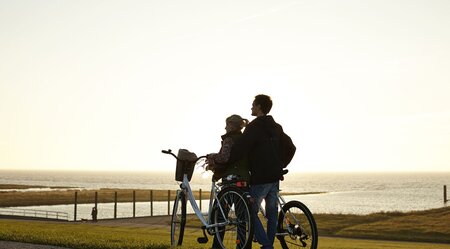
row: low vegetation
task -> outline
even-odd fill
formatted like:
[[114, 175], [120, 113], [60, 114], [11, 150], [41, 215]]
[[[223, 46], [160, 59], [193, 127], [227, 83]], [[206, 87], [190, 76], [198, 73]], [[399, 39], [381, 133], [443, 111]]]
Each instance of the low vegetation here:
[[442, 243], [450, 243], [450, 207], [443, 208], [403, 213], [379, 213], [359, 216], [355, 215], [323, 214], [315, 214], [319, 232], [321, 235], [354, 238], [381, 239], [386, 240], [411, 241], [433, 242]]
[[[137, 202], [149, 201], [151, 197], [152, 197], [154, 201], [167, 201], [169, 197], [172, 200], [175, 195], [175, 191], [171, 191], [171, 196], [168, 195], [168, 190], [152, 190], [152, 196], [150, 190], [117, 189], [102, 188], [97, 190], [75, 190], [71, 189], [67, 190], [32, 191], [25, 192], [13, 191], [8, 191], [0, 192], [0, 207], [14, 207], [23, 206], [46, 205], [73, 204], [75, 201], [75, 192], [77, 192], [77, 204], [94, 203], [95, 201], [95, 192], [97, 192], [97, 203], [109, 203], [115, 201], [115, 194], [117, 191], [117, 202], [133, 202], [133, 190], [135, 195], [134, 197]], [[209, 192], [202, 192], [202, 198], [209, 198]], [[196, 198], [199, 198], [198, 191], [195, 191]]]
[[[0, 219], [0, 240], [24, 242], [38, 244], [44, 244], [79, 249], [153, 249], [170, 248], [170, 231], [169, 226], [139, 227], [125, 226], [105, 226], [98, 223], [62, 223], [48, 222], [5, 220]], [[319, 249], [326, 249], [408, 249], [412, 248], [419, 249], [449, 249], [449, 244], [415, 242], [401, 242], [380, 240], [358, 239], [353, 239], [325, 236], [321, 234], [319, 238]], [[196, 248], [203, 249], [210, 248], [212, 239], [206, 244], [198, 244], [196, 238], [201, 236], [201, 229], [188, 227], [186, 230], [183, 244], [183, 248]], [[275, 249], [281, 249], [280, 243], [275, 243]], [[259, 247], [255, 245], [252, 247]]]

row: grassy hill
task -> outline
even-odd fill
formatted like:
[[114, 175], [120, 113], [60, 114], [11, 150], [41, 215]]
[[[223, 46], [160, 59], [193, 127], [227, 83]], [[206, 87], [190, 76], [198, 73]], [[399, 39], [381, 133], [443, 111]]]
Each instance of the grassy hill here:
[[[315, 214], [319, 231], [319, 249], [374, 249], [378, 248], [407, 249], [411, 248], [420, 249], [450, 249], [450, 207], [417, 212], [401, 213], [381, 213], [366, 215], [320, 214]], [[169, 247], [170, 230], [166, 219], [160, 224], [148, 224], [144, 227], [140, 226], [125, 226], [96, 223], [65, 222], [22, 221], [14, 220], [0, 219], [0, 240], [26, 242], [40, 244], [46, 244], [74, 248], [106, 249], [141, 248], [156, 249]], [[194, 220], [190, 217], [186, 231], [183, 248], [210, 248], [210, 244], [201, 245], [196, 242], [196, 238], [201, 236], [201, 231]], [[280, 248], [279, 243], [275, 243], [275, 248]]]
[[314, 214], [318, 225], [319, 234], [323, 236], [333, 236], [353, 238], [362, 238], [390, 240], [411, 241], [450, 243], [450, 207], [429, 210], [404, 213], [397, 212], [395, 213], [379, 213], [367, 215], [320, 214]]

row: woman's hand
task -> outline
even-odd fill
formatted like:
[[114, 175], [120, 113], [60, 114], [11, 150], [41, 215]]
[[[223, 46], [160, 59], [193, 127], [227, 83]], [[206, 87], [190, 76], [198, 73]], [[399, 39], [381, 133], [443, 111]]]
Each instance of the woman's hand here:
[[207, 154], [206, 157], [206, 163], [207, 165], [206, 170], [209, 170], [214, 171], [215, 165], [215, 163], [214, 158], [217, 153], [210, 153], [212, 154]]

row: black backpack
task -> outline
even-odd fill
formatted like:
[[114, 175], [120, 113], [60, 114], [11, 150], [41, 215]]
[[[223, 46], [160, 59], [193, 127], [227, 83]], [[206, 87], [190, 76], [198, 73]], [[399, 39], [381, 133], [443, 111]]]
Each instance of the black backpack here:
[[[281, 168], [286, 168], [294, 157], [296, 150], [296, 148], [291, 138], [286, 134], [280, 126], [281, 129], [278, 131], [280, 132], [279, 141], [276, 141], [275, 136], [271, 135], [269, 131], [267, 129], [266, 132], [269, 136], [269, 140], [272, 146], [272, 148], [276, 157], [277, 157], [281, 164]], [[278, 150], [276, 150], [277, 146], [278, 144]]]
[[294, 157], [296, 150], [296, 148], [292, 140], [287, 134], [282, 131], [281, 134], [279, 144], [279, 158], [282, 163], [282, 168], [286, 168]]

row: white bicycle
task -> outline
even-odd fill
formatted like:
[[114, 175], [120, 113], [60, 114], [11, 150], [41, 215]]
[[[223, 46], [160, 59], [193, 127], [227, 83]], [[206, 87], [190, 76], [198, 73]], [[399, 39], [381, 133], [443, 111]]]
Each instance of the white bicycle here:
[[[223, 249], [230, 248], [251, 248], [253, 236], [252, 214], [250, 204], [250, 197], [246, 190], [240, 187], [242, 184], [238, 181], [227, 181], [217, 182], [213, 180], [211, 186], [210, 199], [207, 217], [204, 216], [198, 207], [197, 203], [189, 183], [196, 165], [206, 169], [206, 156], [197, 157], [186, 150], [180, 150], [177, 155], [173, 154], [171, 150], [163, 150], [162, 153], [169, 154], [177, 159], [175, 179], [180, 182], [180, 187], [177, 191], [173, 208], [171, 224], [171, 246], [174, 247], [182, 245], [186, 220], [186, 208], [188, 199], [196, 215], [202, 224], [203, 237], [197, 238], [198, 243], [207, 243], [208, 239], [207, 234], [214, 236], [214, 244], [218, 243]], [[186, 160], [180, 158], [180, 153], [190, 153], [190, 158]]]

